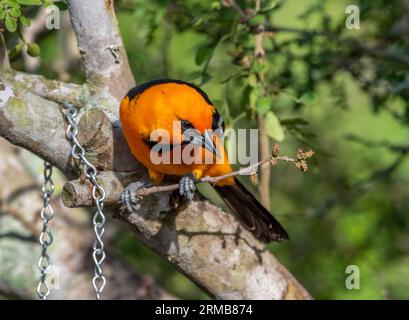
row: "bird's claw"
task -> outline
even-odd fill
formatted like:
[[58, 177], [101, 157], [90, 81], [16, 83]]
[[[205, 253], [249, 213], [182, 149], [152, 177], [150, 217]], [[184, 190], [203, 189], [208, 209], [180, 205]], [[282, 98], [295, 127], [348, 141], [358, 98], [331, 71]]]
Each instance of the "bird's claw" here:
[[179, 194], [188, 200], [192, 200], [194, 196], [196, 189], [196, 180], [193, 175], [194, 174], [189, 174], [182, 177], [179, 182]]
[[137, 196], [137, 191], [150, 185], [145, 182], [141, 181], [137, 181], [128, 185], [121, 194], [120, 199], [121, 205], [122, 203], [121, 209], [124, 210], [126, 209], [128, 213], [132, 213], [134, 212], [140, 208], [140, 202], [141, 198]]

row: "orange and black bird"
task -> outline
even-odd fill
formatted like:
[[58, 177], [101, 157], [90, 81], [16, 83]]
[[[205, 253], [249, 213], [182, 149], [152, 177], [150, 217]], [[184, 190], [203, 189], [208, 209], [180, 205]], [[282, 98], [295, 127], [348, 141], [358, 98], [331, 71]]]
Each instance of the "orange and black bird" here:
[[[223, 119], [205, 92], [194, 85], [180, 80], [164, 79], [158, 79], [142, 84], [131, 89], [123, 99], [120, 106], [120, 119], [123, 133], [133, 155], [147, 168], [151, 181], [155, 184], [159, 184], [166, 175], [181, 177], [179, 183], [179, 193], [187, 199], [192, 200], [196, 187], [195, 182], [203, 176], [218, 176], [231, 172], [232, 168], [228, 162], [227, 154], [216, 132], [222, 132], [224, 128]], [[264, 242], [277, 241], [288, 239], [288, 234], [280, 224], [235, 177], [229, 177], [218, 182], [214, 187], [231, 211], [236, 215], [243, 226], [253, 233], [255, 237]], [[134, 211], [137, 201], [135, 194], [138, 189], [147, 186], [137, 182], [129, 185], [121, 195], [121, 199], [130, 212]], [[193, 156], [193, 160], [186, 161], [184, 157], [176, 157], [177, 152], [182, 155], [190, 147], [189, 154], [194, 150], [200, 149]], [[169, 160], [158, 162], [152, 158], [152, 150], [158, 150], [158, 155]], [[222, 159], [222, 161], [208, 161], [209, 154], [214, 159]], [[168, 137], [157, 135], [158, 132], [166, 132]]]

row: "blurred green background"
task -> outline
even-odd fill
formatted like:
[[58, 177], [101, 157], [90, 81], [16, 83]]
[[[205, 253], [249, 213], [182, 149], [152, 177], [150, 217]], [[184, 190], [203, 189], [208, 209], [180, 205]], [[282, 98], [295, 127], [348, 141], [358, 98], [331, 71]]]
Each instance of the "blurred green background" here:
[[[221, 111], [229, 127], [242, 128], [256, 128], [255, 114], [272, 114], [281, 120], [269, 133], [272, 145], [279, 129], [286, 135], [281, 142], [282, 153], [293, 156], [297, 148], [313, 149], [316, 153], [306, 174], [291, 166], [281, 163], [272, 170], [270, 194], [272, 211], [288, 230], [291, 240], [280, 244], [274, 243], [268, 247], [316, 299], [409, 299], [409, 162], [407, 158], [409, 139], [409, 107], [408, 46], [409, 10], [404, 1], [343, 1], [290, 0], [278, 1], [262, 1], [263, 12], [255, 16], [245, 25], [238, 23], [238, 13], [224, 2], [204, 0], [178, 1], [154, 0], [116, 0], [116, 9], [130, 64], [138, 84], [154, 78], [167, 77], [191, 81], [202, 86]], [[115, 249], [140, 270], [151, 275], [166, 289], [180, 298], [203, 299], [209, 298], [169, 264], [140, 244], [126, 229], [116, 238]], [[60, 31], [45, 34], [37, 41], [41, 48], [40, 61], [37, 71], [51, 78], [62, 78], [56, 59], [65, 53], [61, 46], [56, 46]], [[265, 59], [259, 65], [253, 57], [254, 39], [251, 29], [261, 24], [280, 28], [264, 37]], [[360, 9], [360, 30], [347, 30], [345, 7], [355, 3]], [[348, 290], [345, 286], [347, 265], [357, 265], [360, 269], [360, 290]], [[81, 83], [84, 79], [77, 62], [66, 70], [65, 79]], [[243, 8], [254, 8], [254, 1], [236, 1]], [[15, 59], [14, 68], [25, 69], [22, 59]], [[254, 77], [261, 74], [265, 78], [254, 85]], [[288, 27], [299, 31], [280, 30]]]

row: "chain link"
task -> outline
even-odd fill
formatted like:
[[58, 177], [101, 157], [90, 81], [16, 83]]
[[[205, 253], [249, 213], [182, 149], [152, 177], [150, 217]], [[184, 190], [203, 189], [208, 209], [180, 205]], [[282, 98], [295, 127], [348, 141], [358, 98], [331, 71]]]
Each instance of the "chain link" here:
[[95, 166], [88, 161], [85, 156], [85, 150], [81, 145], [77, 139], [78, 132], [77, 121], [78, 110], [72, 105], [64, 102], [63, 106], [66, 111], [65, 115], [68, 125], [66, 132], [66, 136], [71, 145], [71, 156], [78, 161], [83, 167], [83, 173], [87, 179], [93, 184], [92, 193], [92, 198], [96, 207], [96, 211], [92, 219], [95, 236], [96, 238], [93, 245], [93, 251], [92, 256], [95, 268], [94, 271], [94, 276], [92, 280], [92, 284], [96, 294], [96, 299], [99, 300], [102, 292], [106, 284], [106, 279], [102, 272], [102, 264], [105, 258], [104, 244], [102, 238], [103, 233], [106, 220], [103, 210], [105, 197], [106, 196], [105, 191], [102, 186], [98, 183], [97, 178], [96, 179], [98, 172]]
[[40, 215], [42, 222], [42, 230], [39, 237], [39, 241], [41, 246], [41, 254], [38, 260], [37, 265], [40, 272], [40, 279], [37, 288], [38, 297], [42, 300], [46, 300], [51, 291], [46, 281], [48, 271], [50, 270], [51, 264], [51, 260], [47, 252], [48, 247], [53, 243], [53, 236], [51, 231], [48, 226], [49, 221], [53, 218], [54, 214], [50, 201], [52, 195], [54, 191], [54, 184], [52, 178], [53, 166], [48, 162], [44, 160], [44, 169], [43, 173], [44, 181], [41, 190], [42, 191], [43, 205]]

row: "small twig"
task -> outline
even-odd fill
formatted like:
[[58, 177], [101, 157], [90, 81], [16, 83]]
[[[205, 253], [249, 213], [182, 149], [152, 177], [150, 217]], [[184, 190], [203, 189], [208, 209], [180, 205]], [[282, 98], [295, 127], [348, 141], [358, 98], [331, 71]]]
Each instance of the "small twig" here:
[[8, 58], [7, 49], [3, 35], [4, 34], [0, 32], [0, 70], [9, 68], [10, 66], [9, 60]]
[[[272, 153], [267, 157], [260, 161], [254, 164], [223, 175], [213, 177], [207, 176], [197, 180], [197, 183], [207, 183], [215, 184], [220, 181], [230, 177], [244, 174], [249, 175], [253, 175], [257, 173], [257, 168], [269, 162], [271, 165], [275, 166], [278, 161], [290, 162], [295, 164], [295, 166], [304, 172], [307, 171], [307, 166], [306, 159], [311, 158], [314, 152], [312, 151], [305, 152], [298, 148], [297, 158], [293, 158], [286, 156], [278, 156], [280, 149], [280, 145], [276, 144], [273, 149]], [[169, 184], [171, 185], [159, 186], [155, 186], [139, 190], [136, 194], [137, 197], [141, 197], [155, 193], [162, 192], [168, 192], [176, 190], [179, 188], [179, 184]]]
[[[256, 175], [254, 180], [257, 185], [258, 183], [258, 189], [261, 203], [267, 208], [270, 208], [270, 195], [269, 190], [271, 175], [271, 168], [272, 167], [268, 166], [261, 172], [260, 177], [260, 183], [259, 183]], [[266, 132], [266, 126], [264, 116], [258, 113], [256, 117], [257, 124], [259, 129], [258, 133], [259, 137], [259, 149], [261, 158], [265, 158], [269, 154], [270, 146], [270, 141], [269, 137]], [[264, 30], [262, 25], [258, 25], [257, 28], [258, 32], [254, 36], [255, 41], [254, 48], [254, 59], [263, 65], [265, 60], [265, 52], [263, 44], [264, 40]], [[265, 85], [265, 75], [263, 71], [256, 72], [258, 86], [261, 90], [259, 91], [265, 93], [263, 89]], [[255, 8], [256, 12], [260, 11], [261, 7], [261, 0], [255, 0]]]

